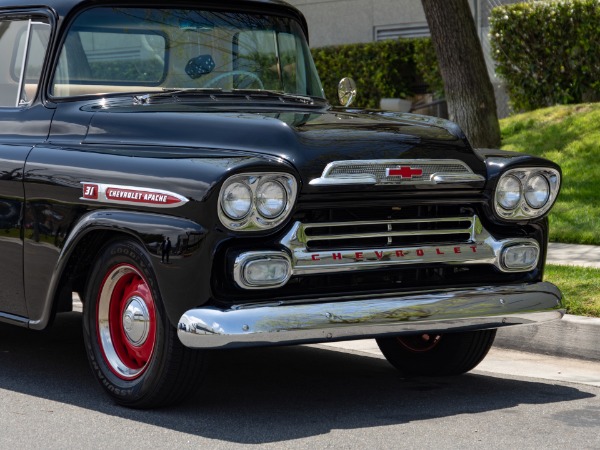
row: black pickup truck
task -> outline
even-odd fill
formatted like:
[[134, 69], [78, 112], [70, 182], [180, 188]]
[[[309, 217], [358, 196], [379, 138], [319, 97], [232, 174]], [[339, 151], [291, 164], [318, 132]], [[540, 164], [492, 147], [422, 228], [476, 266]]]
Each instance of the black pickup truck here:
[[0, 262], [0, 321], [36, 330], [47, 329], [56, 313], [70, 311], [77, 294], [83, 304], [84, 342], [94, 375], [116, 403], [139, 408], [159, 406], [189, 397], [200, 381], [208, 351], [246, 346], [278, 345], [375, 338], [387, 359], [406, 377], [455, 375], [471, 370], [485, 357], [499, 327], [558, 319], [563, 315], [560, 290], [542, 279], [548, 236], [547, 215], [559, 192], [561, 172], [556, 164], [539, 158], [493, 150], [473, 149], [457, 125], [440, 119], [408, 114], [354, 109], [348, 104], [354, 94], [352, 82], [341, 83], [345, 106], [335, 108], [327, 102], [307, 44], [307, 23], [298, 10], [279, 0], [146, 1], [45, 0], [45, 7], [38, 2], [0, 0]]

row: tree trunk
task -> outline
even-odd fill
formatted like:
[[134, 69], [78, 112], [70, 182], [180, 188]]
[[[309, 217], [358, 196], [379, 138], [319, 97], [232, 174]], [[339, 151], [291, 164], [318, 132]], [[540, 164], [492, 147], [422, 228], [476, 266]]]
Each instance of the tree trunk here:
[[500, 143], [500, 133], [493, 87], [490, 81], [472, 13], [467, 0], [421, 0], [430, 30], [434, 48], [436, 52], [444, 85], [450, 119], [461, 127], [474, 147], [498, 147]]

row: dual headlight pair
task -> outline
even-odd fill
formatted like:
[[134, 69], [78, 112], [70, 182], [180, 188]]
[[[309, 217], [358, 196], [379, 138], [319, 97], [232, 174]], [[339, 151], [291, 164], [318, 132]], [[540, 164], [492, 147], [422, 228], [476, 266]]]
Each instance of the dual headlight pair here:
[[552, 206], [557, 196], [560, 184], [560, 175], [557, 170], [546, 168], [520, 168], [510, 170], [503, 174], [497, 184], [495, 195], [495, 208], [498, 215], [504, 219], [515, 220], [530, 219], [539, 217], [546, 213]]
[[228, 179], [222, 187], [219, 198], [219, 216], [222, 223], [230, 230], [268, 229], [279, 225], [289, 214], [295, 201], [297, 193], [297, 181], [292, 175], [284, 173], [254, 173], [235, 175]]

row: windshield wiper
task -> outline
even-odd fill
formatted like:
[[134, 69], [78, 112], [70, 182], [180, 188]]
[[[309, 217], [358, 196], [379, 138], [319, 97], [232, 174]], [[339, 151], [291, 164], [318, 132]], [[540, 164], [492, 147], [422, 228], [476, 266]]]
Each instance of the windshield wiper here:
[[253, 98], [276, 98], [284, 101], [293, 101], [308, 105], [313, 105], [316, 100], [322, 100], [322, 99], [305, 95], [286, 93], [281, 91], [258, 89], [239, 89], [225, 90], [221, 88], [163, 88], [162, 92], [152, 92], [133, 96], [133, 103], [136, 105], [144, 105], [149, 104], [152, 99], [177, 96], [187, 94], [200, 94], [211, 95], [218, 94], [228, 96], [235, 96], [246, 97], [249, 101]]
[[212, 94], [224, 92], [222, 88], [163, 88], [161, 92], [156, 92], [134, 95], [133, 100], [134, 105], [143, 105], [148, 104], [151, 99], [155, 98], [159, 98], [175, 96], [182, 94], [196, 93], [203, 94]]
[[232, 92], [234, 93], [253, 96], [270, 96], [282, 98], [285, 100], [291, 100], [298, 101], [305, 104], [314, 104], [314, 98], [308, 96], [297, 94], [286, 93], [282, 91], [267, 90], [261, 89], [233, 89]]
[[182, 93], [216, 93], [223, 92], [223, 88], [163, 88], [162, 90], [164, 94], [168, 95], [172, 95]]

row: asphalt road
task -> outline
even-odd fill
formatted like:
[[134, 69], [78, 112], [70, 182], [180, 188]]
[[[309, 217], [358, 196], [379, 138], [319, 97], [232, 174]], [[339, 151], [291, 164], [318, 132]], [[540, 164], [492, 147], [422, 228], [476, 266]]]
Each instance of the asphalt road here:
[[88, 368], [81, 339], [80, 314], [70, 313], [59, 318], [53, 330], [40, 334], [0, 324], [0, 449], [129, 448], [207, 448], [211, 449], [253, 447], [278, 449], [365, 448], [475, 448], [600, 448], [600, 387], [479, 371], [451, 379], [402, 380], [386, 361], [376, 356], [320, 346], [258, 349], [214, 353], [210, 371], [199, 393], [181, 406], [153, 411], [134, 411], [113, 405], [98, 388]]

